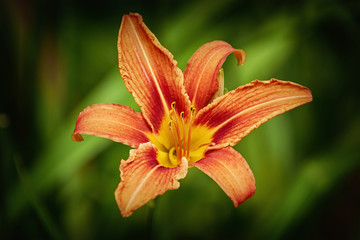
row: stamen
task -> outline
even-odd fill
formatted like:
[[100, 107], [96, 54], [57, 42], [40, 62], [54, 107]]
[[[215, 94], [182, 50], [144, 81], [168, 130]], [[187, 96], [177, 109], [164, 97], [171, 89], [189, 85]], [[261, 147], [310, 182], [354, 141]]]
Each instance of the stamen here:
[[190, 110], [192, 115], [195, 115], [196, 108], [192, 106], [191, 105]]
[[[193, 122], [195, 118], [196, 113], [196, 109], [192, 105], [190, 108], [190, 115], [188, 119], [185, 119], [185, 114], [183, 110], [178, 116], [176, 109], [176, 102], [171, 102], [171, 109], [169, 112], [169, 119], [170, 117], [169, 127], [174, 143], [174, 147], [173, 152], [176, 151], [177, 161], [180, 163], [182, 157], [189, 159], [190, 155], [191, 137], [191, 130]], [[198, 146], [195, 150], [211, 144], [212, 143], [209, 143]], [[188, 124], [187, 129], [185, 124]]]

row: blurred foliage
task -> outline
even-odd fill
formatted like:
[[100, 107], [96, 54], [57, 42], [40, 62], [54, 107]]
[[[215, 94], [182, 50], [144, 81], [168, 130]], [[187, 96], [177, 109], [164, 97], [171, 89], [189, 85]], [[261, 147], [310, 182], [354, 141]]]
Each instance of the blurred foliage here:
[[[321, 0], [289, 1], [237, 1], [233, 0], [211, 1], [203, 0], [187, 1], [104, 1], [100, 2], [62, 1], [25, 1], [2, 1], [0, 8], [1, 51], [2, 57], [0, 96], [1, 190], [0, 211], [0, 239], [30, 238], [39, 239], [238, 239], [360, 239], [360, 109], [359, 105], [360, 1]], [[182, 70], [193, 52], [203, 43], [217, 39], [225, 40], [237, 48], [244, 48], [248, 57], [246, 62], [240, 69], [231, 55], [224, 64], [225, 76], [225, 87], [230, 90], [256, 79], [266, 80], [272, 77], [295, 82], [309, 87], [313, 91], [314, 101], [269, 121], [241, 141], [236, 148], [247, 160], [253, 171], [257, 182], [257, 193], [237, 208], [212, 180], [196, 169], [191, 169], [178, 190], [168, 192], [138, 210], [129, 218], [122, 218], [114, 200], [113, 193], [119, 181], [119, 162], [128, 157], [129, 147], [104, 139], [88, 136], [81, 144], [70, 140], [78, 112], [93, 103], [112, 102], [128, 105], [138, 110], [131, 95], [127, 92], [118, 72], [116, 42], [122, 15], [129, 12], [139, 12], [163, 45], [171, 51]]]

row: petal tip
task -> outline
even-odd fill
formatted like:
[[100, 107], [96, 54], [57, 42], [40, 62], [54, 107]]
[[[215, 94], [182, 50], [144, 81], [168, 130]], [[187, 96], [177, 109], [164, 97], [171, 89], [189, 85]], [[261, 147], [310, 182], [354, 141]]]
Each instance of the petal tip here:
[[[232, 198], [233, 203], [236, 208], [241, 204], [243, 203], [248, 199], [252, 197], [255, 193], [256, 189], [255, 184], [251, 190], [249, 190], [248, 195], [240, 199], [235, 200], [235, 199], [233, 200]], [[255, 180], [254, 181], [255, 183]]]
[[239, 66], [243, 65], [246, 59], [246, 54], [244, 50], [242, 49], [236, 49], [234, 52], [234, 54], [238, 62], [238, 66]]
[[142, 16], [138, 13], [134, 13], [130, 12], [129, 14], [124, 14], [123, 16], [123, 20], [125, 19], [129, 19], [133, 17], [138, 18], [136, 19], [140, 22], [144, 21], [143, 20]]
[[114, 193], [116, 202], [119, 210], [120, 210], [120, 213], [123, 218], [128, 217], [130, 217], [135, 210], [129, 209], [124, 208], [122, 204], [121, 203], [120, 197], [122, 185], [121, 186], [119, 182], [119, 184], [117, 188]]
[[82, 134], [77, 133], [73, 133], [71, 136], [72, 141], [79, 142], [83, 141], [84, 140], [82, 136], [80, 135]]

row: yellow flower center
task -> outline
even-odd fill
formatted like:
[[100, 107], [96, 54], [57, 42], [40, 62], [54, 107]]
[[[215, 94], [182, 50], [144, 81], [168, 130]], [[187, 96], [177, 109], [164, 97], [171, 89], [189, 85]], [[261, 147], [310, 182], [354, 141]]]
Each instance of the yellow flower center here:
[[212, 133], [209, 128], [202, 126], [193, 126], [193, 121], [197, 110], [191, 106], [190, 111], [190, 116], [185, 119], [184, 112], [178, 113], [175, 108], [175, 102], [172, 102], [171, 109], [168, 115], [162, 123], [158, 134], [149, 136], [152, 143], [157, 147], [158, 151], [157, 159], [160, 165], [171, 168], [179, 165], [183, 156], [187, 159], [189, 163], [194, 163], [204, 157], [204, 154], [207, 147], [212, 144]]

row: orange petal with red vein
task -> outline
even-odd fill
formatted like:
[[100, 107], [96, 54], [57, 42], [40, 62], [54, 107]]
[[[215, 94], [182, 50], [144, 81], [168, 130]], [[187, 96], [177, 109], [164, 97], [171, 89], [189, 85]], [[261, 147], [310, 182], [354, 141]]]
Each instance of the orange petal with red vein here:
[[221, 67], [226, 58], [230, 53], [234, 53], [238, 61], [239, 65], [243, 64], [246, 58], [245, 52], [241, 49], [235, 49], [229, 44], [223, 41], [213, 41], [203, 45], [193, 54], [188, 63], [184, 72], [185, 87], [192, 103], [195, 108], [199, 110], [208, 104], [209, 100], [211, 99], [218, 88], [218, 75]]
[[225, 147], [227, 148], [218, 149], [207, 152], [205, 158], [195, 163], [195, 167], [199, 168], [202, 171], [214, 180], [223, 190], [229, 197], [233, 202], [236, 207], [254, 194], [256, 189], [255, 184], [255, 180], [252, 172], [245, 159], [235, 150], [230, 147]]
[[147, 120], [157, 134], [165, 113], [171, 108], [171, 103], [176, 101], [176, 110], [179, 112], [184, 111], [187, 117], [190, 107], [190, 102], [185, 92], [185, 88], [183, 84], [183, 75], [172, 55], [169, 51], [162, 46], [152, 32], [144, 24], [141, 16], [137, 14], [123, 15], [122, 24], [120, 28], [118, 40], [118, 53], [120, 73], [125, 82], [127, 88], [134, 97], [140, 107], [145, 119]]
[[240, 87], [216, 99], [210, 104], [199, 112], [195, 121], [195, 125], [205, 125], [214, 131], [213, 142], [217, 145], [209, 148], [219, 148], [230, 145], [233, 146], [239, 141], [253, 130], [268, 120], [280, 114], [306, 103], [312, 101], [312, 95], [309, 89], [298, 84], [273, 79], [269, 81], [254, 81], [249, 84]]
[[81, 134], [92, 135], [105, 138], [128, 145], [135, 148], [139, 146], [139, 144], [150, 141], [145, 134], [152, 131], [140, 113], [135, 112], [129, 107], [118, 104], [106, 103], [104, 104], [97, 104], [91, 105], [84, 109], [78, 116], [75, 129], [72, 135], [72, 140], [77, 141], [83, 141]]
[[183, 178], [187, 175], [188, 163], [184, 157], [181, 163], [178, 167], [172, 168], [167, 168], [160, 165], [156, 159], [157, 151], [155, 147], [150, 143], [140, 144], [139, 149], [131, 150], [129, 159], [125, 161], [121, 161], [120, 167], [121, 175], [120, 173], [121, 180], [115, 192], [115, 197], [119, 208], [123, 217], [129, 217], [134, 211], [159, 195], [161, 195], [168, 190], [178, 189], [181, 186], [178, 180]]

